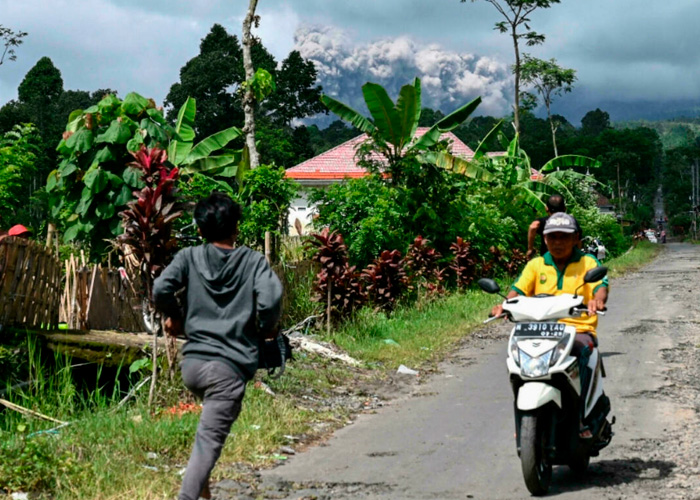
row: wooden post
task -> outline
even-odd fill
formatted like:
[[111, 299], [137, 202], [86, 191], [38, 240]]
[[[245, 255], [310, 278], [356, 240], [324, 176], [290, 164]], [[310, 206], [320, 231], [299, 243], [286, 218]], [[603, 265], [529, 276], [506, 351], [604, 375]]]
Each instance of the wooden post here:
[[265, 246], [264, 250], [265, 254], [265, 257], [269, 265], [272, 265], [272, 235], [270, 231], [266, 231], [265, 234]]
[[47, 232], [47, 239], [46, 246], [50, 248], [51, 248], [53, 240], [55, 236], [56, 228], [54, 224], [49, 222]]
[[152, 375], [150, 387], [149, 391], [148, 406], [151, 410], [155, 393], [157, 377], [157, 350], [158, 344], [157, 342], [160, 322], [158, 320], [158, 326], [156, 326], [156, 321], [155, 312], [152, 308], [150, 312], [151, 319], [151, 323], [153, 326], [153, 341], [152, 364]]
[[332, 282], [330, 278], [330, 273], [328, 276], [328, 285], [327, 304], [327, 308], [326, 312], [327, 318], [327, 335], [331, 336], [330, 335], [331, 327], [331, 314], [332, 306], [331, 308], [332, 298]]

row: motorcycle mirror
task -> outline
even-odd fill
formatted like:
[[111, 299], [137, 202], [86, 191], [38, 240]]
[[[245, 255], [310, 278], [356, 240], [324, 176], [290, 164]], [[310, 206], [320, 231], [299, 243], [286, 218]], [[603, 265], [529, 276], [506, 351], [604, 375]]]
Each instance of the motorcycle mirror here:
[[477, 282], [481, 289], [486, 292], [492, 294], [498, 294], [500, 291], [500, 287], [493, 279], [485, 278], [480, 278]]
[[598, 267], [591, 269], [585, 274], [584, 279], [584, 283], [594, 283], [601, 280], [606, 276], [608, 272], [608, 268], [604, 266], [598, 266]]

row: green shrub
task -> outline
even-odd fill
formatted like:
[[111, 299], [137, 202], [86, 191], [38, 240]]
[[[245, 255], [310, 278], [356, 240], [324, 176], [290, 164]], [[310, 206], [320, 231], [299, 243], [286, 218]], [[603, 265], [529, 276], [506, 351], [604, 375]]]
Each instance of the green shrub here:
[[583, 209], [579, 207], [574, 207], [571, 211], [578, 221], [583, 231], [583, 235], [599, 238], [605, 247], [608, 253], [608, 258], [619, 255], [628, 249], [630, 245], [630, 239], [624, 236], [622, 228], [613, 215], [600, 213], [597, 208], [593, 208]]

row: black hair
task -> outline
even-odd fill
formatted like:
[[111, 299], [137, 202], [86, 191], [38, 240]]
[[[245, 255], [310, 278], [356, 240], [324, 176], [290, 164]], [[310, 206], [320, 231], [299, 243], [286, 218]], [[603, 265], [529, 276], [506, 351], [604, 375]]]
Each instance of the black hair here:
[[207, 198], [199, 201], [196, 206], [194, 213], [194, 217], [203, 237], [208, 241], [212, 242], [221, 241], [229, 238], [237, 232], [238, 224], [241, 218], [241, 209], [240, 205], [232, 200], [227, 194], [219, 192], [214, 192]]
[[566, 212], [566, 208], [565, 201], [562, 195], [558, 194], [554, 194], [549, 197], [547, 201], [546, 205], [551, 215], [552, 214], [562, 212]]

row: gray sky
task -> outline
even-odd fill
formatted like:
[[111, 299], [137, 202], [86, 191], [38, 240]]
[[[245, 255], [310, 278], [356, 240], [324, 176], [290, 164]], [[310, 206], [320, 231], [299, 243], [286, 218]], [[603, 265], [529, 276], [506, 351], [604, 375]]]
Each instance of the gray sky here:
[[[295, 47], [326, 65], [321, 76], [328, 92], [344, 97], [346, 84], [359, 85], [364, 78], [382, 82], [402, 77], [403, 83], [419, 72], [432, 104], [450, 107], [446, 94], [453, 93], [459, 98], [485, 96], [485, 113], [506, 113], [510, 97], [508, 66], [514, 60], [510, 38], [493, 31], [493, 24], [501, 19], [495, 9], [483, 0], [463, 3], [453, 0], [260, 0], [261, 28], [257, 31], [266, 46], [280, 60]], [[247, 0], [0, 0], [0, 24], [30, 33], [17, 51], [18, 60], [0, 65], [0, 105], [15, 97], [17, 87], [26, 73], [42, 55], [50, 57], [62, 73], [66, 89], [94, 90], [107, 87], [116, 89], [123, 96], [132, 89], [161, 103], [185, 62], [198, 53], [198, 44], [215, 22], [221, 23], [232, 33], [239, 34]], [[577, 69], [579, 93], [602, 100], [671, 100], [700, 98], [700, 53], [695, 36], [700, 15], [699, 0], [565, 0], [532, 16], [532, 28], [548, 35], [545, 45], [530, 50], [540, 58], [556, 58], [562, 66]], [[575, 94], [560, 99], [575, 99]]]

